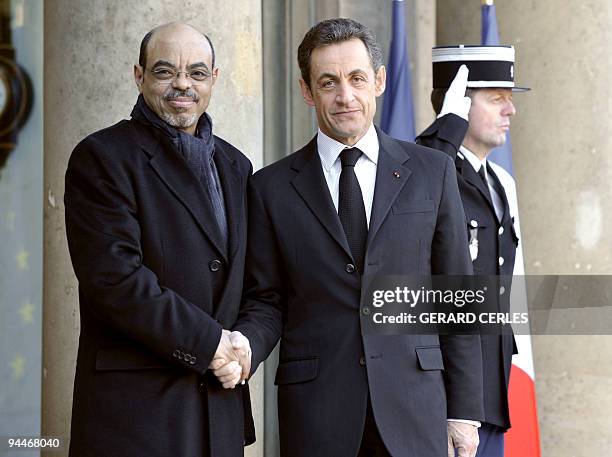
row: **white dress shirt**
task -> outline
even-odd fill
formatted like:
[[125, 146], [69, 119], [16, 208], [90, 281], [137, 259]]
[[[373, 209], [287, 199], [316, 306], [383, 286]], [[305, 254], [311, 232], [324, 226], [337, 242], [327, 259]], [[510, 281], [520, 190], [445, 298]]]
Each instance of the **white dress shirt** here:
[[362, 153], [355, 165], [355, 173], [360, 186], [365, 208], [367, 224], [369, 228], [375, 185], [379, 150], [379, 142], [373, 123], [364, 136], [353, 146], [348, 146], [333, 139], [326, 135], [319, 129], [317, 136], [317, 147], [321, 162], [325, 179], [336, 210], [338, 212], [339, 190], [339, 180], [342, 169], [340, 155], [343, 149], [352, 147], [360, 149]]
[[484, 160], [480, 160], [475, 154], [463, 146], [460, 146], [459, 151], [475, 170], [478, 173], [481, 167], [484, 167], [484, 170], [488, 187], [491, 195], [492, 201], [498, 221], [502, 220], [504, 212], [504, 207], [502, 199], [492, 184], [492, 182], [487, 169], [487, 162], [486, 157]]

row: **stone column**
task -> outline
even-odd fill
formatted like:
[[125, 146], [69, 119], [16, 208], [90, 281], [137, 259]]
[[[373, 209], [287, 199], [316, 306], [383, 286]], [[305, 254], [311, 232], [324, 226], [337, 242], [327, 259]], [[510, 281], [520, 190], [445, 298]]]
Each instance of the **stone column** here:
[[[519, 200], [522, 234], [527, 273], [536, 275], [559, 274], [567, 275], [612, 274], [612, 234], [605, 229], [612, 220], [612, 170], [611, 83], [612, 55], [609, 51], [612, 17], [608, 1], [596, 0], [560, 4], [553, 0], [501, 0], [496, 2], [498, 23], [502, 43], [515, 45], [517, 54], [515, 73], [517, 81], [532, 88], [530, 93], [514, 95], [517, 113], [512, 126], [514, 166]], [[533, 344], [542, 449], [542, 455], [568, 456], [601, 454], [601, 449], [611, 449], [612, 366], [609, 355], [612, 351], [611, 336], [559, 336], [543, 335], [533, 337]], [[478, 43], [480, 38], [479, 1], [437, 0], [438, 44]]]
[[[90, 0], [50, 0], [45, 2], [44, 155], [44, 304], [42, 410], [42, 434], [69, 438], [72, 391], [79, 327], [77, 285], [70, 263], [65, 236], [63, 197], [65, 171], [69, 154], [77, 143], [88, 134], [128, 117], [138, 94], [132, 76], [132, 65], [137, 62], [140, 42], [145, 33], [155, 26], [170, 21], [180, 20], [188, 22], [209, 35], [215, 46], [220, 71], [209, 111], [215, 121], [215, 132], [245, 152], [257, 169], [263, 164], [263, 131], [261, 2], [254, 0], [226, 2], [218, 0], [183, 0], [179, 6], [155, 0], [112, 0], [101, 2]], [[247, 456], [262, 456], [263, 391], [261, 370], [250, 386], [259, 441], [247, 449]]]

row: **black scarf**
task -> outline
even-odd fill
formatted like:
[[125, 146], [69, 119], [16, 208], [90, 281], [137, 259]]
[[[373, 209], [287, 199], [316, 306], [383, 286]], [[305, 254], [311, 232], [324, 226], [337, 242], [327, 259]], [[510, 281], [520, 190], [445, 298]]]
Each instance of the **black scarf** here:
[[183, 158], [202, 183], [204, 183], [205, 175], [205, 171], [204, 160], [212, 161], [214, 156], [215, 146], [212, 131], [212, 120], [207, 113], [203, 113], [200, 117], [197, 124], [195, 136], [189, 134], [181, 131], [170, 125], [149, 108], [141, 93], [131, 113], [132, 118], [145, 124], [153, 126], [167, 136]]
[[191, 169], [198, 178], [205, 189], [211, 202], [220, 232], [227, 249], [228, 231], [224, 199], [219, 176], [213, 159], [215, 147], [212, 131], [212, 121], [206, 112], [200, 116], [196, 129], [196, 135], [194, 136], [176, 129], [164, 121], [148, 107], [143, 96], [140, 94], [131, 114], [132, 118], [147, 125], [151, 125], [167, 136]]

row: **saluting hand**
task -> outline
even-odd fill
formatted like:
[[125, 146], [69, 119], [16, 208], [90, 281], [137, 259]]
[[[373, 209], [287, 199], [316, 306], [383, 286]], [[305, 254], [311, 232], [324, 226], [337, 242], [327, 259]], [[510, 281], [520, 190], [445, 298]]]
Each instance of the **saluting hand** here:
[[442, 108], [438, 118], [450, 113], [458, 115], [467, 121], [471, 105], [471, 99], [465, 95], [467, 87], [469, 71], [466, 65], [461, 65], [455, 77], [451, 83], [445, 95]]

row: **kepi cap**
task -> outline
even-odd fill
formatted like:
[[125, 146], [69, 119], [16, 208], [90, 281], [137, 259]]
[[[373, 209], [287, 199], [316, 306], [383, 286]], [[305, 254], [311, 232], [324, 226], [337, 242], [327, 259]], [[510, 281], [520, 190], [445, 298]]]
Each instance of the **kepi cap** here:
[[514, 75], [515, 50], [513, 46], [490, 46], [459, 45], [455, 46], [441, 46], [432, 48], [433, 84], [433, 89], [444, 89], [449, 87], [461, 65], [466, 65], [469, 70], [467, 88], [508, 88], [517, 92], [530, 90], [530, 88], [515, 86]]

